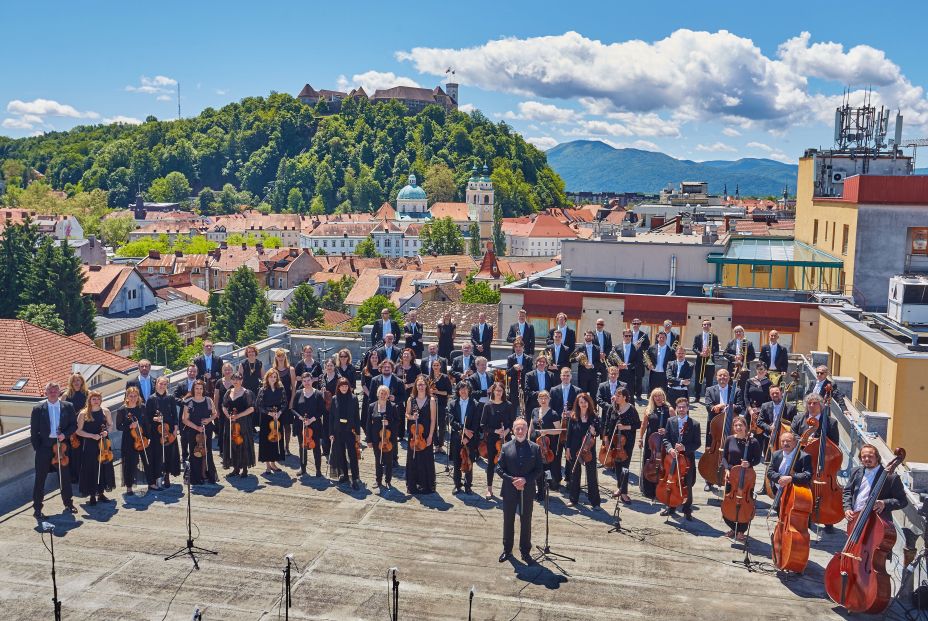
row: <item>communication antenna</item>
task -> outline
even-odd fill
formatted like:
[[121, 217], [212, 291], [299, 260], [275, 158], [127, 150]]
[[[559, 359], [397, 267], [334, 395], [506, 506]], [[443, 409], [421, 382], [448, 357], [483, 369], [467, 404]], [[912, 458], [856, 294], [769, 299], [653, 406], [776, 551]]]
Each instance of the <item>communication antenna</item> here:
[[177, 117], [179, 121], [181, 118], [181, 114], [180, 91], [180, 84], [178, 81], [177, 86]]

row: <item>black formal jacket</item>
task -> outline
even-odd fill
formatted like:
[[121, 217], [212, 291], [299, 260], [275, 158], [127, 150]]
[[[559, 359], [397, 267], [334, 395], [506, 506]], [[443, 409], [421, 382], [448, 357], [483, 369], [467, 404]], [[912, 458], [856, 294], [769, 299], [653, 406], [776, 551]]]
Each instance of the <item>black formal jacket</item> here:
[[[721, 389], [718, 384], [714, 384], [706, 389], [704, 399], [705, 405], [711, 416], [711, 408], [716, 405], [722, 403], [721, 396]], [[727, 403], [732, 404], [733, 410], [735, 414], [740, 414], [743, 410], [742, 404], [743, 400], [740, 389], [729, 383], [727, 387], [730, 397]]]
[[[496, 468], [497, 473], [502, 479], [501, 495], [505, 498], [510, 498], [521, 494], [531, 499], [535, 491], [535, 483], [541, 476], [544, 470], [544, 466], [538, 445], [526, 439], [522, 444], [513, 439], [503, 444]], [[513, 486], [512, 479], [519, 477], [524, 478], [526, 482], [524, 488], [521, 492]]]
[[619, 342], [613, 349], [619, 359], [633, 369], [636, 369], [642, 366], [643, 358], [643, 350], [634, 348], [634, 343], [631, 343], [629, 359], [626, 361], [624, 350], [625, 346], [624, 342]]
[[[682, 436], [679, 432], [677, 416], [672, 415], [665, 425], [664, 446], [667, 450], [674, 448], [677, 443], [684, 445], [684, 451], [689, 457], [693, 457], [702, 444], [702, 436], [699, 422], [690, 417], [685, 424]], [[695, 463], [690, 463], [691, 468], [697, 467]]]
[[[710, 351], [711, 356], [707, 359], [706, 366], [714, 366], [714, 355], [719, 352], [719, 343], [718, 336], [714, 333], [710, 333], [711, 338]], [[702, 331], [700, 330], [694, 337], [692, 350], [697, 356], [697, 363], [701, 363], [701, 359], [700, 355], [703, 349], [702, 336]]]
[[[833, 385], [830, 380], [826, 379], [823, 383], [821, 388], [817, 393], [824, 398], [826, 394], [828, 387]], [[815, 384], [811, 385], [814, 389]], [[835, 393], [833, 389], [833, 398]]]
[[[211, 378], [221, 378], [223, 362], [219, 356], [212, 354], [211, 357]], [[194, 363], [197, 368], [197, 378], [202, 379], [206, 372], [206, 361], [205, 357], [202, 353], [194, 359]]]
[[320, 363], [315, 359], [313, 359], [312, 363], [308, 365], [302, 357], [295, 367], [295, 372], [298, 382], [299, 387], [299, 381], [303, 374], [307, 372], [314, 378], [321, 376], [323, 373], [323, 369]]
[[391, 349], [389, 356], [385, 347], [381, 347], [377, 350], [380, 362], [381, 361], [388, 359], [397, 364], [399, 360], [402, 353], [402, 347], [395, 343]]
[[[599, 384], [597, 389], [596, 400], [597, 404], [600, 408], [600, 412], [604, 413], [612, 404], [612, 397], [609, 379]], [[620, 380], [616, 382], [616, 390], [627, 387], [626, 383]]]
[[633, 345], [638, 343], [638, 340], [643, 339], [639, 348], [638, 349], [643, 352], [647, 350], [651, 347], [652, 343], [649, 334], [643, 331], [639, 331], [636, 335], [633, 330], [632, 339], [632, 343]]
[[[339, 399], [338, 395], [333, 396], [329, 421], [329, 434], [337, 436], [341, 432], [345, 432], [352, 431], [359, 434], [361, 429], [359, 406], [357, 399], [350, 392], [346, 400]], [[342, 408], [342, 403], [348, 404], [346, 408]], [[340, 420], [346, 420], [348, 423], [341, 423]]]
[[[613, 347], [613, 342], [611, 332], [604, 330], [603, 333], [603, 343], [601, 347], [600, 346], [601, 351], [608, 353], [612, 351]], [[600, 344], [599, 337], [599, 333], [594, 330], [593, 335], [593, 341], [598, 347]]]
[[[769, 401], [761, 405], [758, 420], [758, 426], [762, 428], [768, 437], [772, 437], [773, 427], [775, 420], [774, 401]], [[781, 424], [785, 423], [790, 427], [797, 413], [796, 407], [783, 400], [781, 410]]]
[[[535, 332], [533, 324], [526, 322], [523, 335], [522, 336], [525, 348], [525, 352], [529, 354], [534, 354], [535, 350]], [[506, 339], [507, 343], [513, 343], [519, 335], [519, 330], [518, 321], [510, 326]]]
[[591, 344], [591, 348], [593, 359], [588, 361], [593, 365], [593, 369], [588, 369], [583, 365], [579, 363], [579, 354], [586, 354], [587, 350], [585, 341], [578, 344], [575, 347], [572, 355], [575, 355], [578, 363], [578, 375], [583, 374], [596, 374], [604, 366], [600, 359], [601, 351], [595, 341]]
[[650, 371], [658, 373], [666, 373], [666, 370], [671, 361], [675, 361], [676, 359], [675, 353], [671, 347], [666, 346], [665, 353], [662, 365], [659, 365], [658, 356], [658, 350], [659, 346], [655, 344], [648, 349], [648, 354], [654, 367], [655, 368]]
[[482, 387], [481, 379], [478, 373], [476, 372], [469, 378], [468, 383], [470, 384], [471, 390], [470, 395], [472, 399], [480, 400], [480, 399], [488, 396], [488, 390], [493, 384], [493, 373], [488, 370], [485, 374], [486, 378], [486, 390]]
[[[881, 515], [891, 520], [891, 512], [902, 509], [908, 505], [908, 500], [901, 480], [897, 474], [893, 473], [888, 475], [880, 491], [878, 499], [884, 501], [885, 509]], [[853, 506], [863, 479], [865, 470], [864, 466], [857, 466], [852, 471], [843, 492], [843, 505], [845, 510], [853, 510]]]
[[[669, 334], [667, 332], [667, 338], [666, 343], [670, 346], [675, 350], [676, 346], [680, 344], [680, 334], [672, 329]], [[663, 332], [663, 329], [660, 330]]]
[[[741, 353], [736, 348], [736, 340], [732, 339], [727, 344], [724, 351], [724, 355], [728, 362], [728, 369], [731, 374], [735, 365], [735, 357]], [[754, 346], [752, 342], [746, 339], [741, 339], [746, 342], [746, 359], [741, 369], [747, 369], [750, 362], [754, 361], [756, 358], [756, 354]]]
[[190, 392], [187, 387], [187, 379], [185, 376], [180, 382], [173, 390], [173, 394], [178, 403], [182, 401], [187, 397]]
[[[798, 448], [799, 454], [791, 476], [795, 484], [807, 487], [812, 477], [811, 457]], [[774, 452], [768, 469], [766, 475], [771, 484], [771, 488], [775, 490], [779, 488], [777, 482], [780, 477], [779, 469], [784, 458], [784, 450], [779, 450]]]
[[[483, 356], [489, 360], [491, 357], [491, 345], [493, 340], [494, 330], [492, 323], [484, 323], [483, 340], [480, 339], [479, 328], [479, 323], [472, 326], [470, 333], [470, 340], [473, 346], [473, 353], [478, 356]], [[478, 345], [483, 345], [483, 350], [478, 349]]]
[[555, 387], [549, 389], [550, 397], [549, 407], [557, 413], [562, 413], [566, 401], [567, 410], [572, 410], [576, 398], [581, 391], [576, 385], [570, 384], [566, 396], [563, 385], [559, 381]]
[[[385, 419], [387, 424], [386, 428], [395, 434], [395, 430], [401, 427], [405, 419], [405, 413], [400, 413], [399, 407], [395, 404], [388, 401], [386, 407], [383, 417], [375, 416], [378, 412], [378, 404], [375, 399], [368, 407], [368, 412], [365, 418], [367, 422], [367, 427], [365, 430], [365, 435], [371, 443], [379, 445], [380, 438], [379, 434], [383, 427], [381, 420]], [[392, 439], [395, 449], [396, 443], [396, 436], [394, 435]]]
[[476, 371], [475, 358], [477, 357], [472, 354], [469, 358], [467, 368], [464, 368], [464, 364], [463, 355], [457, 356], [452, 360], [451, 371], [451, 375], [454, 377], [455, 381], [460, 381], [467, 370]]
[[[517, 361], [517, 355], [514, 353], [507, 357], [508, 394], [510, 402], [515, 403], [518, 398], [519, 380], [519, 372], [513, 368]], [[523, 353], [523, 358], [521, 376], [521, 387], [524, 393], [526, 389], [527, 374], [534, 369], [534, 360], [527, 353]]]
[[[405, 402], [406, 394], [405, 387], [402, 380], [393, 373], [391, 377], [389, 389], [391, 394], [394, 398], [393, 403], [399, 406]], [[369, 390], [369, 401], [372, 402], [376, 401], [376, 393], [380, 386], [384, 384], [384, 375], [378, 375], [371, 379]]]
[[[126, 390], [131, 387], [134, 387], [138, 389], [141, 397], [144, 399], [144, 395], [141, 389], [139, 376], [137, 374], [135, 377], [127, 381], [125, 385]], [[150, 391], [149, 396], [155, 393], [156, 378], [149, 375], [150, 387]]]
[[[35, 451], [42, 447], [51, 447], [55, 443], [54, 439], [49, 437], [51, 433], [47, 400], [43, 400], [32, 409], [31, 416], [30, 440]], [[60, 408], [59, 425], [60, 431], [66, 438], [76, 432], [77, 428], [76, 414], [73, 405], [67, 401], [59, 400]]]
[[[423, 374], [430, 375], [431, 373], [430, 365], [428, 356], [423, 356], [419, 363], [420, 368], [420, 372]], [[441, 366], [441, 372], [444, 374], [448, 374], [448, 361], [444, 358], [440, 356], [437, 356]]]
[[[573, 351], [576, 344], [576, 334], [574, 330], [568, 326], [565, 326], [565, 333], [561, 344], [569, 350], [567, 351]], [[549, 346], [554, 343], [553, 335], [555, 331], [559, 331], [560, 330], [556, 327], [549, 330], [548, 337], [546, 342]]]
[[[536, 369], [525, 374], [525, 394], [526, 408], [530, 410], [538, 407], [537, 396], [541, 389], [540, 389], [538, 378], [539, 371]], [[553, 386], [560, 381], [550, 372], [545, 370], [545, 390], [550, 392]]]
[[678, 380], [677, 375], [678, 367], [682, 367], [680, 374], [679, 380], [691, 380], [693, 375], [693, 365], [685, 359], [681, 364], [675, 359], [668, 364], [666, 369], [668, 386], [676, 388], [681, 388], [683, 387]]
[[415, 327], [408, 323], [403, 328], [403, 333], [406, 335], [405, 340], [405, 347], [412, 349], [415, 353], [415, 358], [421, 358], [424, 350], [423, 339], [423, 326], [421, 322], [416, 322]]
[[566, 366], [570, 366], [570, 356], [573, 350], [562, 344], [558, 357], [555, 357], [555, 348], [553, 344], [546, 347], [545, 354], [549, 359], [549, 368], [554, 367], [559, 369]]
[[[379, 346], [382, 345], [384, 338], [384, 323], [382, 319], [378, 319], [374, 322], [371, 334], [372, 344]], [[399, 343], [400, 333], [400, 324], [391, 318], [390, 323], [391, 330], [389, 331], [395, 335], [394, 344]]]
[[[839, 446], [840, 435], [837, 420], [829, 413], [827, 427], [827, 438]], [[808, 430], [809, 426], [807, 422], [808, 418], [804, 416], [795, 416], [792, 422], [791, 429], [799, 438]], [[821, 435], [820, 427], [813, 435], [817, 437]]]
[[465, 414], [465, 424], [462, 428], [461, 420], [461, 404], [459, 399], [450, 400], [447, 411], [452, 437], [460, 438], [463, 427], [473, 432], [473, 435], [467, 443], [471, 449], [475, 449], [478, 445], [481, 419], [482, 405], [470, 396], [467, 402], [467, 406]]
[[761, 352], [759, 356], [759, 360], [765, 363], [768, 369], [783, 372], [788, 369], [788, 358], [789, 352], [785, 346], [778, 344], [776, 359], [772, 365], [771, 360], [770, 345], [769, 343], [762, 346]]

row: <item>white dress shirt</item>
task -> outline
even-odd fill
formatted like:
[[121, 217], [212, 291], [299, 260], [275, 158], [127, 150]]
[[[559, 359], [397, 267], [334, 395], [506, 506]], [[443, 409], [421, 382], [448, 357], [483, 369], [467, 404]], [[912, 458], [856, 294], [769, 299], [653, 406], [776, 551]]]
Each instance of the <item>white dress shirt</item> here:
[[57, 436], [60, 424], [60, 418], [61, 404], [60, 400], [54, 403], [48, 402], [48, 408], [50, 427], [49, 438], [57, 438]]
[[856, 512], [861, 511], [869, 501], [875, 479], [879, 471], [879, 467], [865, 469], [863, 478], [862, 478], [854, 504], [853, 509]]

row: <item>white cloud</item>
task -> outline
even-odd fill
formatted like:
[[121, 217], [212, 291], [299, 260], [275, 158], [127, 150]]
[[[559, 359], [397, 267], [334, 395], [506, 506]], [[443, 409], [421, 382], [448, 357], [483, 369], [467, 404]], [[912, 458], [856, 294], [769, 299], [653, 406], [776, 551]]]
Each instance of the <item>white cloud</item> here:
[[21, 129], [25, 130], [34, 128], [34, 124], [26, 120], [22, 117], [9, 117], [0, 122], [0, 127], [8, 129]]
[[145, 76], [140, 76], [140, 85], [129, 85], [125, 87], [125, 91], [146, 94], [161, 95], [175, 92], [177, 83], [175, 79], [162, 75], [158, 75], [152, 78]]
[[774, 151], [775, 149], [767, 144], [755, 141], [751, 141], [746, 144], [746, 147], [761, 150], [770, 153]]
[[476, 105], [468, 103], [467, 104], [459, 105], [458, 108], [459, 111], [464, 113], [468, 113], [468, 114], [477, 110]]
[[63, 104], [53, 100], [39, 98], [31, 101], [11, 100], [7, 106], [7, 112], [21, 116], [30, 115], [37, 117], [54, 116], [76, 118], [86, 118], [91, 119], [100, 118], [98, 113], [90, 111], [80, 112], [71, 105]]
[[537, 137], [527, 137], [526, 141], [540, 149], [545, 151], [557, 145], [559, 141], [549, 136], [541, 136]]
[[215, 92], [217, 95], [222, 96], [226, 95], [228, 94], [228, 90], [224, 89], [216, 89]]
[[579, 116], [576, 111], [556, 106], [535, 101], [520, 102], [517, 106], [519, 112], [508, 111], [503, 116], [503, 118], [535, 121], [545, 123], [552, 123], [563, 124], [576, 120]]
[[158, 95], [156, 98], [157, 101], [163, 101], [168, 102], [173, 100], [172, 96], [165, 94], [161, 94], [163, 95]]
[[810, 32], [803, 32], [798, 36], [790, 39], [780, 45], [776, 55], [797, 74], [848, 84], [871, 84], [881, 86], [892, 85], [902, 78], [901, 69], [886, 57], [885, 52], [867, 45], [858, 45], [845, 52], [842, 44], [833, 42], [810, 44], [811, 36]]
[[402, 86], [421, 87], [416, 81], [408, 77], [402, 76], [398, 76], [392, 72], [382, 72], [371, 70], [360, 74], [354, 74], [350, 81], [343, 75], [338, 77], [337, 86], [339, 90], [347, 92], [356, 86], [361, 86], [368, 95], [372, 95], [376, 90], [389, 88], [397, 86]]
[[142, 124], [142, 120], [138, 119], [138, 118], [120, 115], [115, 116], [102, 119], [103, 124], [111, 124], [116, 123], [132, 125], [137, 125]]
[[721, 142], [717, 142], [709, 145], [703, 144], [697, 144], [695, 148], [696, 151], [709, 152], [737, 152], [737, 149], [727, 144]]
[[730, 137], [737, 137], [742, 134], [738, 130], [731, 127], [725, 127], [722, 131], [723, 135]]

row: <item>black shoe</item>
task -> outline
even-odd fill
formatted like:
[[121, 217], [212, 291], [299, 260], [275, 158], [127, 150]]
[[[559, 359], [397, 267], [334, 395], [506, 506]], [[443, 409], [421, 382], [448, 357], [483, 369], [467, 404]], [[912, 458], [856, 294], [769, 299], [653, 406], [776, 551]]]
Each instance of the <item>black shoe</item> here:
[[95, 506], [97, 503], [97, 498], [94, 496], [90, 496], [90, 498], [88, 504], [91, 506]]
[[691, 512], [687, 511], [688, 512], [684, 512], [684, 517], [686, 521], [693, 521], [692, 515]]
[[99, 502], [109, 502], [110, 499], [103, 494], [101, 492], [98, 497]]
[[524, 552], [520, 554], [522, 561], [527, 565], [531, 566], [536, 564], [535, 560], [530, 553]]
[[319, 478], [322, 476], [321, 471], [317, 469], [315, 473], [315, 477], [318, 478]]
[[248, 477], [248, 472], [246, 468], [245, 471], [244, 469], [240, 475], [240, 478], [244, 478], [243, 479]]
[[464, 493], [468, 495], [472, 495], [473, 493], [473, 491], [471, 487], [467, 486], [464, 489]]
[[665, 508], [665, 509], [661, 511], [659, 515], [662, 516], [667, 516], [674, 515], [676, 514], [676, 510], [672, 508]]
[[349, 478], [347, 476], [343, 475], [344, 476], [339, 477], [338, 481], [340, 484], [349, 482]]
[[78, 513], [78, 511], [72, 502], [71, 504], [65, 505], [63, 512], [65, 513], [76, 514]]
[[45, 515], [43, 514], [41, 510], [34, 510], [33, 515], [36, 520], [41, 521], [47, 519]]
[[232, 477], [240, 476], [241, 473], [239, 469], [235, 469], [231, 474]]
[[505, 562], [510, 559], [512, 553], [504, 551], [500, 555], [497, 562], [501, 563]]
[[360, 484], [358, 480], [356, 480], [351, 483], [351, 486], [354, 491], [360, 490]]
[[462, 489], [460, 486], [456, 486], [453, 491], [452, 494], [457, 495], [461, 493]]

